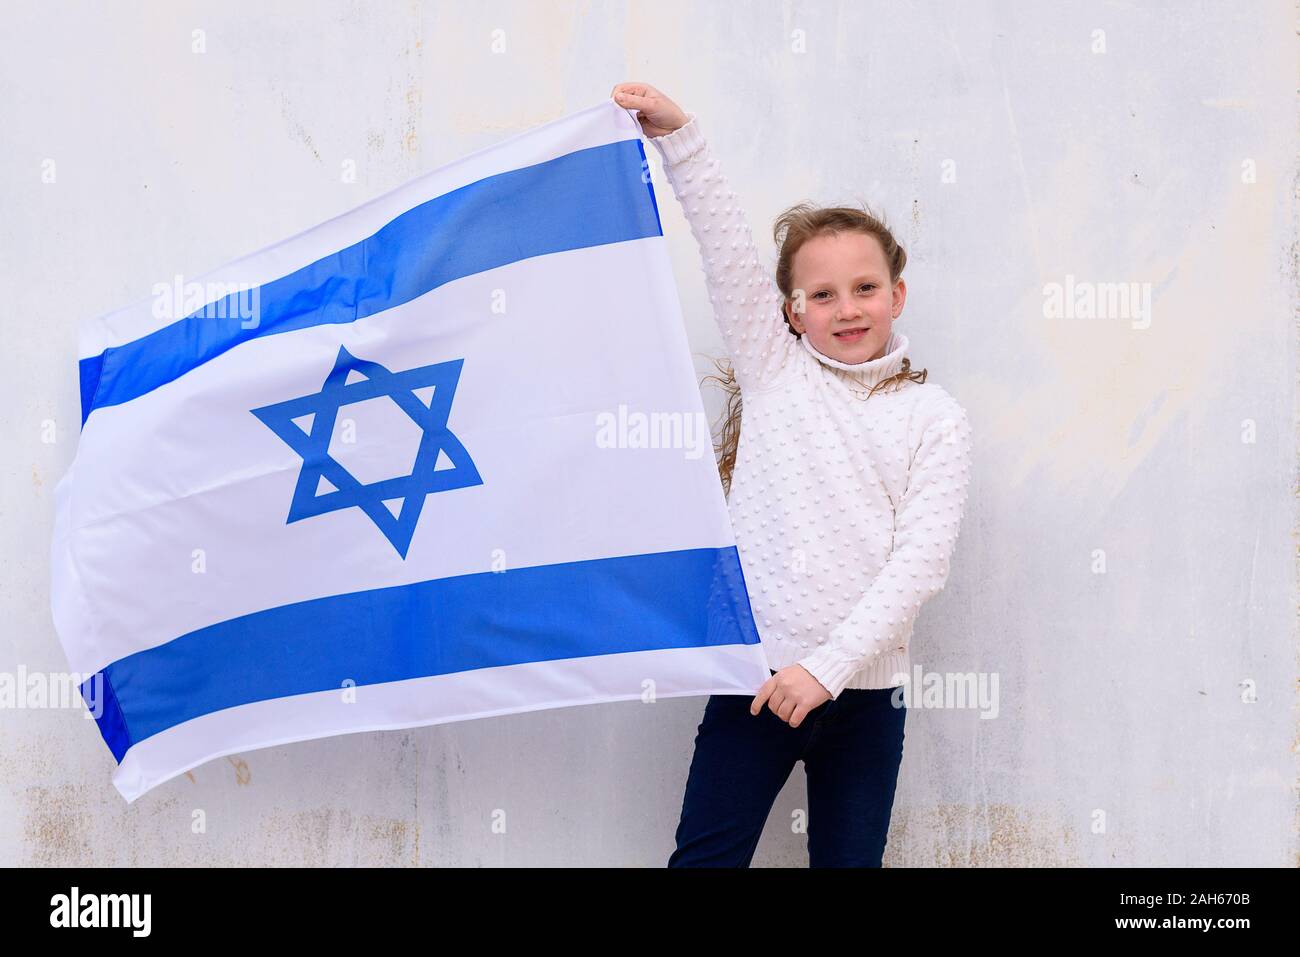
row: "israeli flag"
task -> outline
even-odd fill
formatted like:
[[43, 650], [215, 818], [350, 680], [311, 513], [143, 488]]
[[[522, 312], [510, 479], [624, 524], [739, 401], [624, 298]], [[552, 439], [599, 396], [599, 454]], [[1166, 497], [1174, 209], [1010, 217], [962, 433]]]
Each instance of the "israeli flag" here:
[[754, 624], [713, 455], [638, 125], [629, 112], [609, 100], [453, 162], [325, 224], [191, 281], [177, 276], [138, 304], [86, 323], [80, 335], [82, 430], [75, 460], [57, 487], [51, 602], [57, 631], [117, 768], [112, 781], [127, 801], [211, 758], [294, 741], [597, 702], [754, 691], [770, 675]]

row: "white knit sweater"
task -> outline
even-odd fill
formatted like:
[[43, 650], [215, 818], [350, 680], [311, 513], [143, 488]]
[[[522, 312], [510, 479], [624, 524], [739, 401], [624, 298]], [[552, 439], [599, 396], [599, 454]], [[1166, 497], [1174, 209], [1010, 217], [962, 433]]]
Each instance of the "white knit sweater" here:
[[759, 260], [748, 222], [701, 131], [696, 114], [688, 113], [689, 123], [668, 135], [652, 138], [701, 252], [710, 299], [744, 399], [741, 434], [728, 505], [754, 617], [771, 668], [801, 664], [837, 699], [844, 688], [895, 688], [911, 675], [909, 641], [920, 606], [944, 586], [968, 495], [971, 437], [965, 410], [939, 384], [908, 381], [861, 399], [869, 387], [900, 370], [909, 348], [908, 337], [894, 330], [882, 358], [852, 365], [821, 355], [807, 339], [790, 334], [780, 312], [783, 296]]

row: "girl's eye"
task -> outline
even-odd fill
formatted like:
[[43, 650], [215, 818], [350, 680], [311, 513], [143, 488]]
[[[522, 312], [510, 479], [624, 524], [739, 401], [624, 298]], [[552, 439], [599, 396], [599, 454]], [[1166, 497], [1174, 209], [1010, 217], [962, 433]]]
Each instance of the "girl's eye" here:
[[[826, 291], [820, 291], [810, 298], [817, 299], [830, 294]], [[871, 283], [864, 283], [858, 288], [863, 289], [875, 289], [875, 284]]]

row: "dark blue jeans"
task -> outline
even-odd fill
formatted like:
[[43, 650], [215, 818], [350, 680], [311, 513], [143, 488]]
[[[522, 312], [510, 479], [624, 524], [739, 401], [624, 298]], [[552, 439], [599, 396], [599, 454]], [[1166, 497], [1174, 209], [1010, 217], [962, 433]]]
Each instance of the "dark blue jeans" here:
[[798, 760], [803, 760], [807, 777], [809, 862], [811, 867], [881, 867], [903, 748], [906, 707], [892, 703], [896, 688], [843, 690], [837, 700], [826, 701], [807, 715], [797, 728], [792, 728], [765, 705], [758, 715], [750, 715], [751, 694], [711, 695], [697, 732], [676, 841], [668, 866], [749, 867], [771, 807]]

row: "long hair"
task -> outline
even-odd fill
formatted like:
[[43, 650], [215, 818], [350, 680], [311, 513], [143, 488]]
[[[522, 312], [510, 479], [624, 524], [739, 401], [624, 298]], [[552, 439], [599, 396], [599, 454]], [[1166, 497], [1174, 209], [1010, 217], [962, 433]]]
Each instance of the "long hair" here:
[[[794, 255], [802, 245], [815, 236], [855, 231], [875, 237], [880, 244], [889, 267], [891, 289], [906, 265], [906, 253], [883, 221], [865, 208], [843, 207], [819, 207], [809, 203], [800, 203], [785, 210], [774, 222], [773, 233], [778, 252], [774, 281], [787, 303], [794, 298], [792, 270]], [[724, 360], [713, 359], [719, 374], [705, 376], [704, 381], [715, 380], [727, 396], [718, 440], [714, 448], [725, 493], [729, 496], [739, 443], [742, 413], [742, 398], [732, 365]], [[927, 370], [910, 370], [910, 360], [905, 358], [901, 371], [876, 383], [867, 397], [889, 384], [909, 380], [921, 383], [925, 381]], [[782, 307], [782, 316], [789, 334], [799, 338], [800, 334], [790, 325], [788, 312]]]

